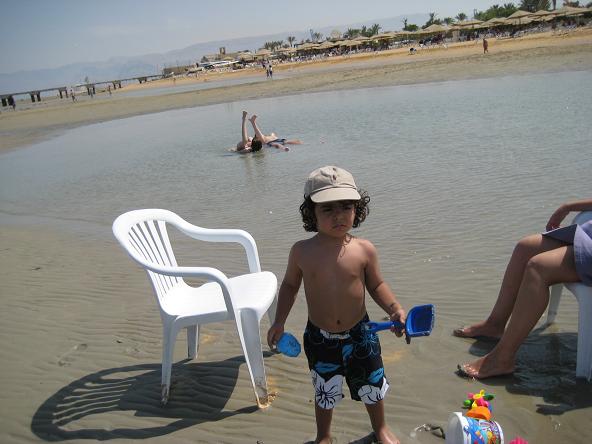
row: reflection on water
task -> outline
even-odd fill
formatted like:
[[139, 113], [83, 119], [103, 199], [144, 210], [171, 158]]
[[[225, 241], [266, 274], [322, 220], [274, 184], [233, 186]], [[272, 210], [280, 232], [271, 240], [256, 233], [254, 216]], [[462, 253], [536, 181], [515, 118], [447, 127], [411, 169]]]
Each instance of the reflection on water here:
[[[312, 94], [241, 102], [167, 112], [102, 123], [72, 130], [58, 138], [0, 156], [0, 221], [8, 215], [33, 215], [57, 226], [72, 222], [109, 237], [111, 223], [118, 214], [131, 208], [168, 207], [193, 223], [207, 227], [239, 227], [250, 231], [257, 240], [263, 267], [282, 277], [290, 245], [305, 236], [298, 212], [307, 173], [320, 166], [333, 163], [350, 170], [372, 199], [370, 216], [356, 233], [373, 241], [379, 249], [383, 274], [407, 307], [430, 302], [437, 306], [437, 326], [430, 340], [417, 341], [393, 366], [398, 383], [396, 397], [409, 402], [400, 420], [411, 428], [424, 404], [412, 405], [416, 395], [403, 383], [407, 380], [448, 381], [435, 392], [445, 400], [437, 416], [460, 408], [447, 402], [458, 398], [460, 404], [466, 391], [476, 388], [459, 379], [447, 380], [457, 363], [467, 359], [467, 349], [477, 355], [487, 352], [480, 344], [449, 337], [450, 328], [484, 317], [495, 298], [503, 271], [514, 244], [522, 235], [542, 230], [555, 206], [566, 200], [590, 196], [589, 118], [592, 111], [592, 72], [575, 72]], [[532, 411], [552, 416], [572, 412], [561, 419], [562, 427], [573, 428], [576, 442], [583, 418], [589, 421], [590, 389], [574, 381], [577, 308], [574, 297], [564, 296], [554, 331], [532, 335], [519, 356], [517, 377], [491, 384], [499, 397], [497, 419], [512, 432], [525, 434], [522, 425], [548, 424]], [[286, 153], [268, 149], [256, 155], [240, 155], [226, 151], [240, 139], [241, 110], [259, 114], [263, 132], [275, 131], [280, 137], [298, 137], [306, 143]], [[303, 326], [306, 314], [301, 305], [290, 317], [293, 326]], [[394, 355], [400, 349], [386, 343], [384, 352]], [[370, 316], [380, 317], [378, 308], [369, 303]], [[553, 442], [552, 437], [543, 435], [534, 442]]]

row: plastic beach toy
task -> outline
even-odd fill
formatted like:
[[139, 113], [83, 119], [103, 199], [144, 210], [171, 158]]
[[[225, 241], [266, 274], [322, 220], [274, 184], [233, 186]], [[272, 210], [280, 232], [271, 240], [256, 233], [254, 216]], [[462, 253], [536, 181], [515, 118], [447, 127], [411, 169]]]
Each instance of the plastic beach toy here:
[[278, 351], [283, 354], [290, 357], [295, 357], [299, 355], [301, 351], [301, 346], [298, 340], [290, 333], [284, 332], [280, 338], [276, 346]]
[[425, 305], [415, 306], [408, 312], [405, 324], [396, 321], [378, 322], [366, 322], [366, 330], [372, 333], [395, 327], [405, 328], [406, 341], [410, 344], [410, 338], [424, 336], [429, 336], [434, 326], [435, 312], [434, 304], [427, 304]]

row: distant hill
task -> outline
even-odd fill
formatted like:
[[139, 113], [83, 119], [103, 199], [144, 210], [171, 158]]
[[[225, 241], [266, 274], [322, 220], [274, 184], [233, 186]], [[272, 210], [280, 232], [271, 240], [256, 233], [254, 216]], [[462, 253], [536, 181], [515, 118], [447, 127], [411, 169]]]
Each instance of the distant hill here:
[[[86, 76], [93, 82], [105, 81], [160, 73], [164, 67], [191, 64], [200, 60], [204, 55], [217, 53], [220, 47], [225, 47], [227, 52], [235, 52], [241, 50], [247, 50], [255, 51], [267, 41], [284, 40], [290, 35], [296, 37], [296, 43], [311, 37], [308, 30], [306, 31], [286, 31], [285, 33], [200, 43], [185, 48], [162, 53], [148, 54], [130, 57], [115, 57], [108, 60], [86, 63], [75, 63], [55, 68], [13, 72], [9, 73], [0, 73], [0, 94], [12, 93], [32, 90], [74, 85], [82, 82]], [[403, 18], [407, 17], [408, 23], [422, 25], [429, 19], [428, 14], [415, 14], [388, 18], [378, 19], [344, 25], [330, 26], [313, 30], [322, 33], [324, 37], [329, 36], [334, 29], [343, 33], [349, 28], [359, 28], [363, 25], [370, 26], [377, 22], [381, 27], [381, 31], [397, 30], [402, 28]]]

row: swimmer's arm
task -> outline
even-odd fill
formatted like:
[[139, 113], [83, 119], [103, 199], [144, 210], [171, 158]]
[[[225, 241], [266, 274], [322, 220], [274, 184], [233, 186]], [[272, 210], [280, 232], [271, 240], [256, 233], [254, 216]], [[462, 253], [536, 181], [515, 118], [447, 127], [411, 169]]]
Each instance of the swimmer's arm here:
[[284, 326], [295, 300], [302, 281], [302, 271], [298, 265], [298, 258], [299, 252], [298, 244], [295, 244], [290, 251], [286, 272], [279, 291], [278, 298], [278, 303], [274, 322], [268, 332], [267, 338], [269, 347], [274, 347], [284, 331]]
[[390, 319], [404, 323], [406, 318], [406, 313], [402, 306], [398, 301], [395, 295], [389, 286], [383, 279], [380, 270], [377, 251], [373, 244], [368, 241], [364, 241], [364, 246], [367, 256], [367, 262], [365, 270], [366, 287], [369, 293], [376, 303], [389, 315]]
[[273, 142], [268, 144], [270, 145], [269, 146], [286, 151], [289, 151], [289, 148], [282, 144], [277, 142]]

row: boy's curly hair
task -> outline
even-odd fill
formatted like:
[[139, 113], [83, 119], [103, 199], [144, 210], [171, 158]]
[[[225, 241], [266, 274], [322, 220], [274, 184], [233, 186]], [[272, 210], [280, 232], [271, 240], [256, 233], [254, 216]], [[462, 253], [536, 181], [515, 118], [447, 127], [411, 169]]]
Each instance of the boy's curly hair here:
[[[303, 222], [303, 228], [308, 232], [316, 232], [318, 231], [316, 223], [317, 223], [314, 210], [316, 204], [311, 200], [309, 195], [300, 206], [300, 211]], [[370, 197], [366, 191], [359, 189], [358, 190], [361, 197], [359, 201], [354, 201], [355, 209], [355, 215], [353, 224], [353, 228], [357, 228], [366, 218], [369, 213], [369, 207]]]

